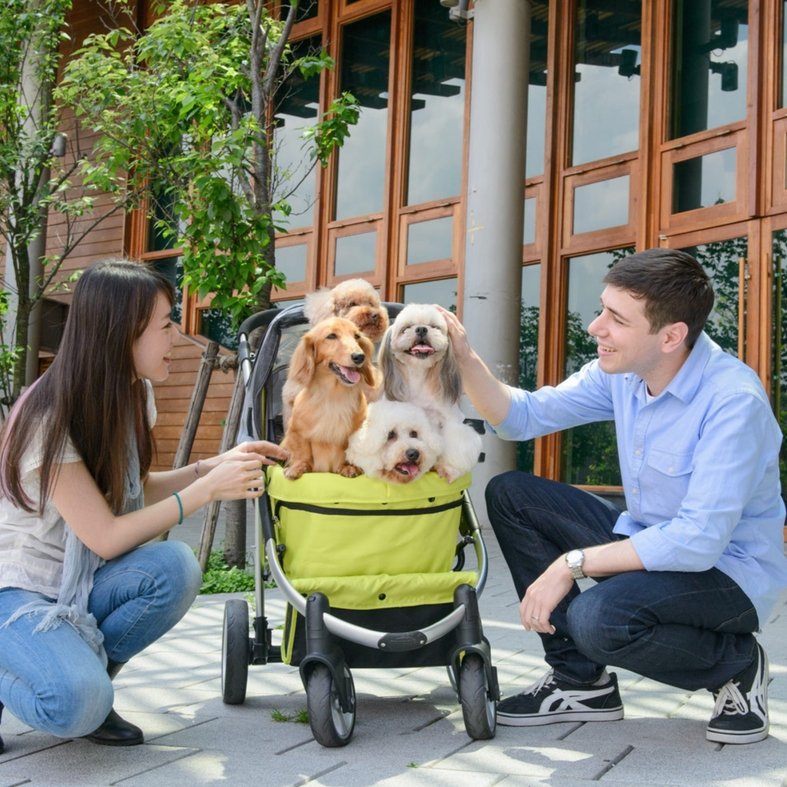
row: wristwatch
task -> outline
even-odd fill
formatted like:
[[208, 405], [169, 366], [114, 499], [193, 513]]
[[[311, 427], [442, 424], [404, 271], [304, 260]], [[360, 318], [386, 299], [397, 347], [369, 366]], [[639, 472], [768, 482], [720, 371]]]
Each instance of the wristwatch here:
[[586, 575], [583, 571], [583, 566], [585, 557], [583, 549], [575, 549], [568, 552], [565, 556], [566, 563], [572, 575], [575, 580], [583, 579]]

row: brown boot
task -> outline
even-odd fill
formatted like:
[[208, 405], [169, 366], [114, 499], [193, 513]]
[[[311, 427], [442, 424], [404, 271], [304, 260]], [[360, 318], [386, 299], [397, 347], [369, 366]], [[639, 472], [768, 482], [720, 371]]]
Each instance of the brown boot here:
[[[144, 743], [144, 735], [140, 728], [123, 719], [113, 708], [102, 724], [91, 734], [83, 736], [88, 740], [97, 744], [113, 746], [132, 746]], [[124, 664], [109, 661], [106, 669], [110, 678], [114, 678]]]

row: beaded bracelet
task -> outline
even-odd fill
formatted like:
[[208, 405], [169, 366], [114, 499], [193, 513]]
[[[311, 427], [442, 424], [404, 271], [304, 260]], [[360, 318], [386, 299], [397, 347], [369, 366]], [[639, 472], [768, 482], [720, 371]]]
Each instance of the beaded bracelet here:
[[182, 501], [179, 493], [176, 491], [171, 494], [176, 498], [178, 504], [179, 510], [179, 518], [177, 523], [178, 525], [182, 524], [184, 515], [184, 511]]

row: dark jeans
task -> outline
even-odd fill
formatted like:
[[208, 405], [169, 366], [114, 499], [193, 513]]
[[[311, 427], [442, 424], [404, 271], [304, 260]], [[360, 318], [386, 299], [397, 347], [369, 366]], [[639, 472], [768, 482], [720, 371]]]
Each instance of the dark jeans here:
[[[715, 568], [699, 572], [629, 572], [601, 579], [582, 593], [576, 584], [551, 615], [556, 634], [541, 634], [546, 660], [560, 678], [582, 685], [597, 681], [606, 665], [615, 665], [664, 683], [689, 690], [717, 689], [752, 663], [758, 619], [751, 601], [731, 578]], [[609, 502], [574, 487], [513, 470], [493, 478], [485, 489], [488, 514], [521, 600], [528, 586], [559, 556], [572, 549], [607, 543], [622, 538], [612, 532], [619, 512]]]

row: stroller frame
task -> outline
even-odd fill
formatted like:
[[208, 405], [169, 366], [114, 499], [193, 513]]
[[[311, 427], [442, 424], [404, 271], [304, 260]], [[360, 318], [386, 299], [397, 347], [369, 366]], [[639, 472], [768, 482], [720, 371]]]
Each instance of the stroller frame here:
[[[272, 644], [272, 632], [265, 614], [264, 581], [271, 576], [289, 604], [305, 621], [305, 654], [299, 661], [299, 672], [306, 691], [309, 720], [314, 738], [325, 747], [343, 746], [349, 742], [354, 729], [356, 709], [354, 683], [340, 642], [354, 643], [385, 655], [414, 652], [454, 632], [454, 645], [448, 651], [447, 668], [450, 681], [461, 703], [466, 731], [473, 740], [493, 738], [496, 730], [495, 706], [499, 696], [496, 668], [492, 665], [490, 644], [483, 634], [477, 599], [487, 582], [488, 554], [467, 490], [462, 490], [460, 534], [454, 571], [464, 566], [464, 548], [473, 545], [478, 577], [475, 587], [463, 582], [455, 589], [452, 610], [435, 622], [410, 631], [380, 631], [353, 623], [332, 614], [328, 596], [316, 590], [305, 597], [292, 585], [283, 567], [274, 528], [270, 502], [267, 491], [255, 501], [254, 578], [255, 615], [253, 621], [253, 636], [249, 638], [249, 612], [246, 600], [232, 599], [225, 604], [222, 644], [222, 697], [226, 704], [241, 704], [245, 699], [249, 664], [282, 663], [282, 648]], [[267, 412], [263, 421], [262, 402], [275, 397], [270, 382], [284, 330], [309, 325], [301, 305], [293, 305], [281, 310], [273, 309], [253, 315], [239, 328], [239, 364], [246, 390], [237, 442], [255, 439], [280, 440], [283, 429]], [[256, 329], [266, 330], [256, 355], [250, 351], [249, 336]], [[402, 304], [385, 304], [392, 318], [402, 309]]]

